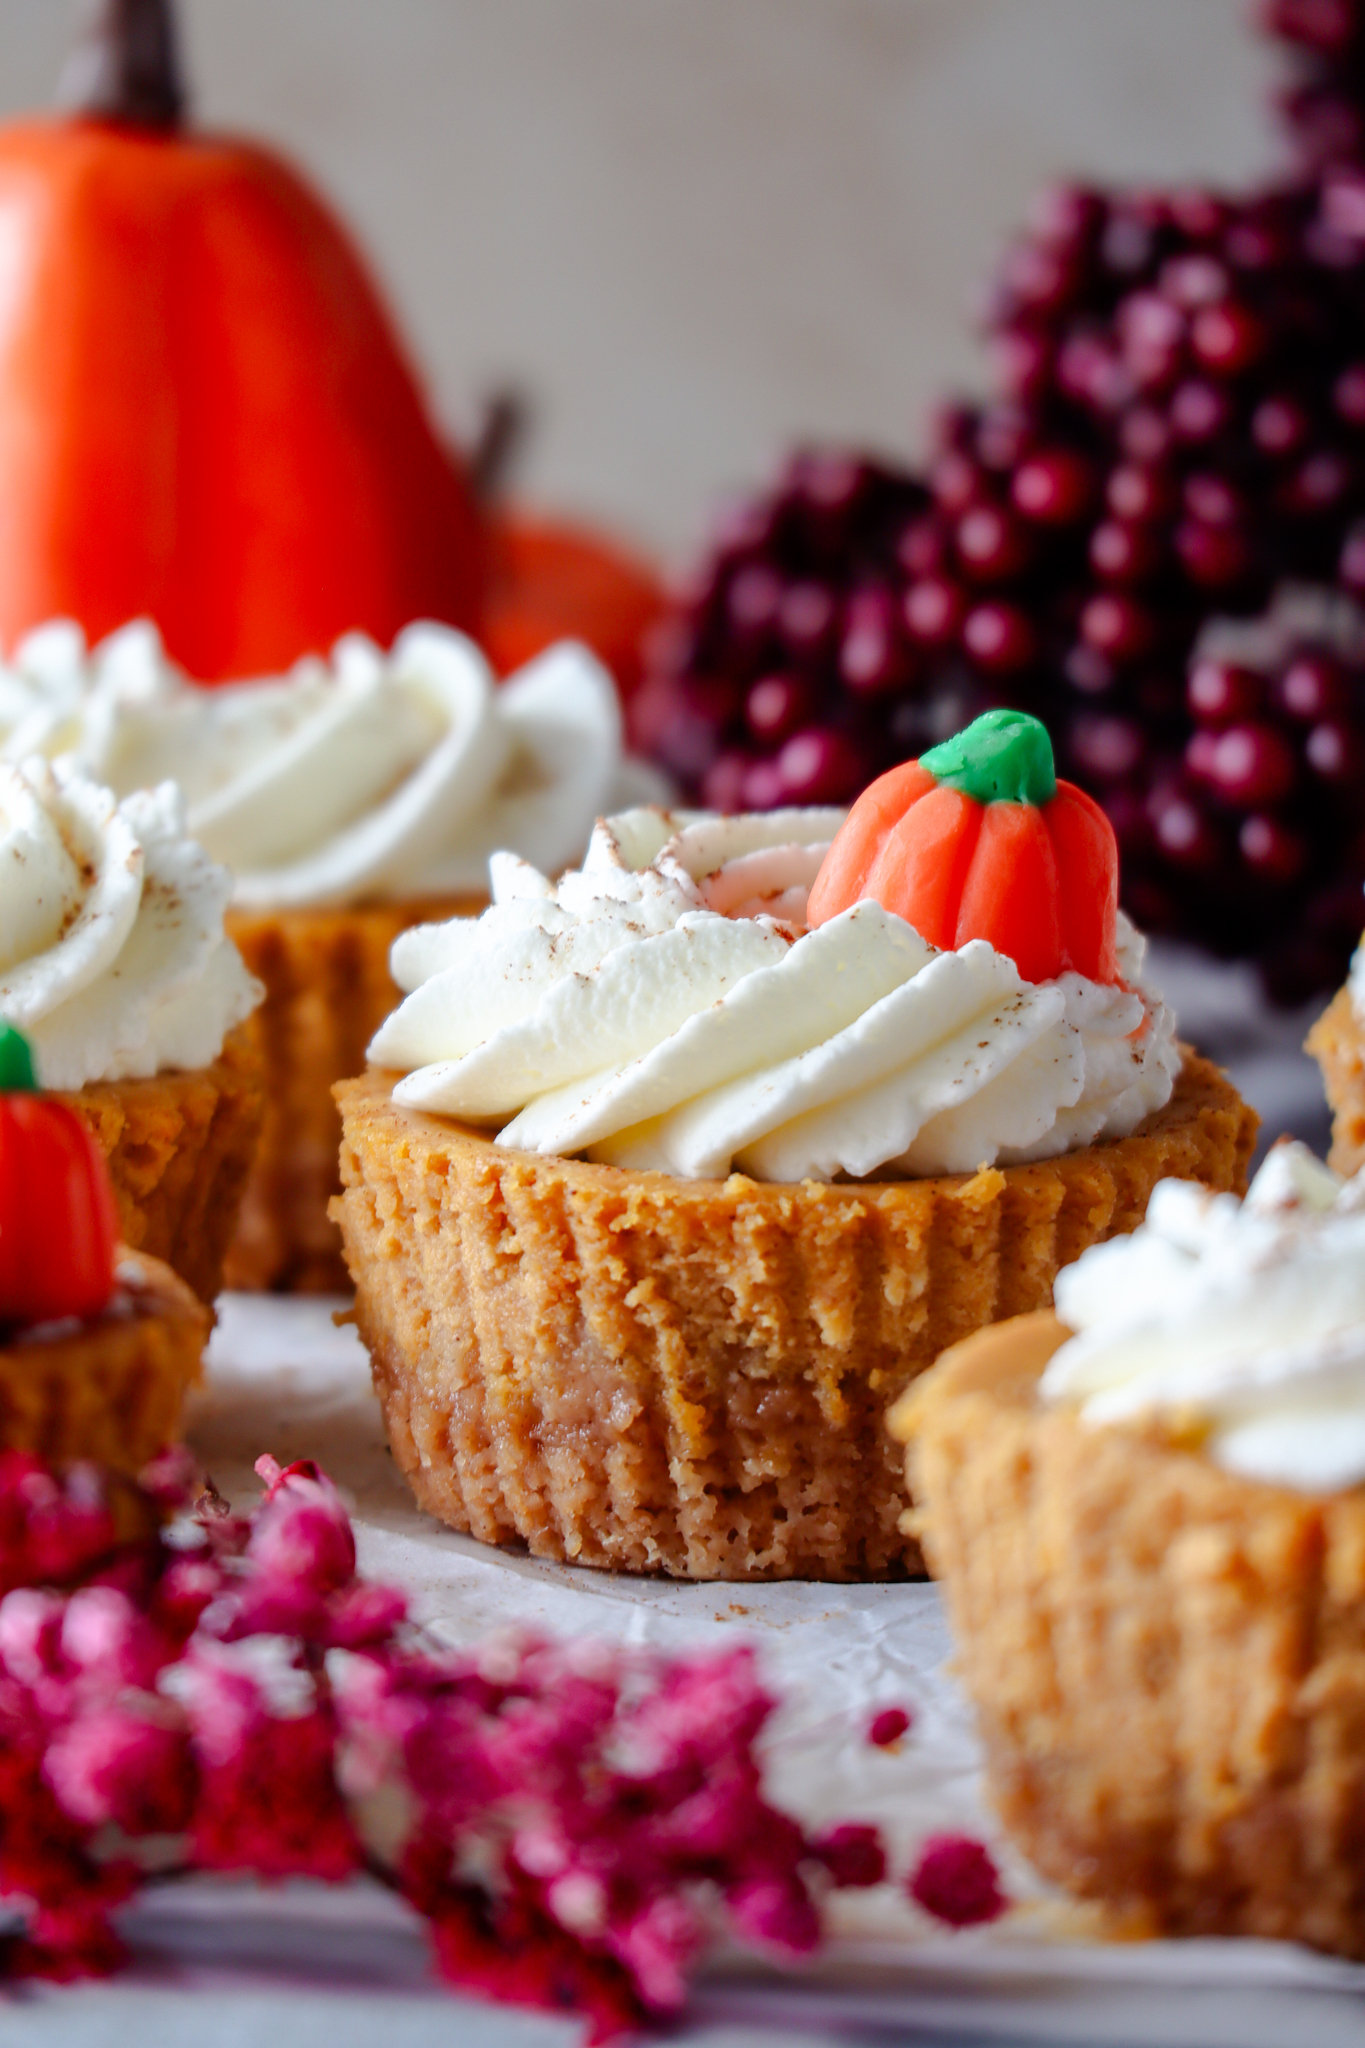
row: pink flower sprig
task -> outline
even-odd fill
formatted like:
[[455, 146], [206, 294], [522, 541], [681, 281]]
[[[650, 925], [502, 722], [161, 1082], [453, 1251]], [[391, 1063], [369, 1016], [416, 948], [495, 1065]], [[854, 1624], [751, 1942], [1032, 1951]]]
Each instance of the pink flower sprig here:
[[207, 1870], [342, 1880], [366, 1871], [397, 1890], [427, 1918], [439, 1967], [450, 1980], [497, 1998], [586, 2014], [596, 2041], [681, 2007], [689, 1971], [719, 1929], [778, 1956], [803, 1956], [819, 1944], [821, 1887], [876, 1885], [887, 1872], [877, 1829], [849, 1823], [815, 1839], [765, 1799], [756, 1743], [773, 1709], [748, 1650], [675, 1661], [593, 1645], [501, 1638], [470, 1652], [435, 1648], [408, 1620], [403, 1595], [358, 1577], [351, 1523], [335, 1487], [314, 1464], [258, 1463], [268, 1491], [251, 1517], [234, 1516], [210, 1489], [191, 1509], [188, 1461], [169, 1456], [136, 1487], [83, 1466], [58, 1477], [28, 1456], [0, 1454], [0, 1895], [23, 1908], [24, 1929], [0, 1948], [0, 1969], [59, 1977], [110, 1970], [123, 1956], [111, 1915], [152, 1875]]
[[909, 1896], [928, 1913], [949, 1925], [959, 1928], [992, 1922], [1006, 1912], [1009, 1902], [1001, 1886], [998, 1870], [986, 1847], [970, 1836], [947, 1834], [931, 1837], [922, 1844], [919, 1859], [905, 1886]]

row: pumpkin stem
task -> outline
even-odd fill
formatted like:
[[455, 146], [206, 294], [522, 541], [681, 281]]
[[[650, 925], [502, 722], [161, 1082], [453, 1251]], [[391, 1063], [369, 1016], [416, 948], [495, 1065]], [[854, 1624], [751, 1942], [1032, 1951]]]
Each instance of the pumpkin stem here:
[[505, 496], [509, 477], [516, 464], [526, 438], [530, 413], [528, 401], [521, 392], [507, 388], [495, 392], [486, 402], [466, 460], [466, 471], [470, 488], [478, 504], [487, 511]]
[[179, 128], [186, 102], [180, 71], [172, 0], [93, 0], [87, 24], [60, 77], [57, 96], [59, 105], [90, 117], [146, 129], [168, 131]]
[[981, 803], [1008, 801], [1039, 806], [1051, 800], [1057, 787], [1051, 742], [1045, 727], [1034, 716], [1008, 709], [996, 709], [983, 714], [965, 730], [919, 757], [920, 763], [939, 783], [953, 788]]
[[30, 1047], [23, 1034], [6, 1023], [0, 1023], [0, 1093], [37, 1091], [38, 1086]]

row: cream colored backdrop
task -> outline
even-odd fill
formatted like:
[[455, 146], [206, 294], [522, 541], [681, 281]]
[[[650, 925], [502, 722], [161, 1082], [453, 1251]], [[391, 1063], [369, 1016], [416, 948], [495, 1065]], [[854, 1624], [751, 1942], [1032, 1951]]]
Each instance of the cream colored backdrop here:
[[[256, 132], [296, 154], [354, 222], [395, 298], [440, 413], [458, 422], [474, 393], [509, 377], [535, 393], [541, 416], [524, 483], [544, 500], [581, 508], [676, 553], [693, 545], [709, 506], [725, 488], [755, 478], [793, 435], [845, 435], [912, 450], [933, 397], [982, 375], [970, 327], [971, 294], [1034, 190], [1067, 169], [1143, 181], [1246, 179], [1277, 158], [1265, 102], [1275, 63], [1249, 32], [1250, 0], [182, 0], [184, 43], [201, 120]], [[30, 108], [46, 102], [76, 10], [73, 0], [0, 0], [0, 107]]]

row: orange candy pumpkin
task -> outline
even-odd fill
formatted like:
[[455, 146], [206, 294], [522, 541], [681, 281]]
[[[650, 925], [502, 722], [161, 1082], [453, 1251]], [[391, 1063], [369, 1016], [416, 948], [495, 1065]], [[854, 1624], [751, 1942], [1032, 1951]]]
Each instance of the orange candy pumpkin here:
[[1071, 969], [1102, 984], [1119, 980], [1116, 946], [1118, 859], [1114, 830], [1098, 805], [1080, 789], [1055, 777], [1050, 740], [1041, 723], [1023, 713], [991, 711], [944, 745], [878, 778], [855, 803], [820, 869], [809, 898], [808, 923], [816, 927], [861, 900], [873, 899], [911, 924], [930, 944], [949, 950], [981, 938], [1013, 960], [1024, 980], [1041, 983]]
[[38, 1092], [30, 1050], [21, 1033], [0, 1022], [0, 1326], [23, 1326], [71, 1316], [90, 1319], [107, 1307], [114, 1289], [117, 1225], [116, 1202], [103, 1152], [76, 1110]]
[[75, 616], [94, 640], [138, 614], [155, 618], [171, 653], [195, 678], [214, 680], [268, 673], [360, 626], [384, 645], [418, 616], [478, 629], [483, 571], [481, 523], [459, 466], [439, 443], [380, 297], [343, 230], [290, 167], [254, 144], [181, 132], [167, 0], [110, 0], [82, 55], [75, 116], [8, 126], [0, 135], [0, 646], [55, 615]]

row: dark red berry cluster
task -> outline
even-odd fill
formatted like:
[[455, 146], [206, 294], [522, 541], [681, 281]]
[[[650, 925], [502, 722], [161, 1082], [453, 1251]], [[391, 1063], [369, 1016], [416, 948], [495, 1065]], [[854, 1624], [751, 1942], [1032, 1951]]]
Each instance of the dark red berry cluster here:
[[1365, 878], [1365, 647], [1357, 632], [1348, 651], [1337, 634], [1304, 625], [1272, 636], [1264, 652], [1198, 652], [1189, 669], [1185, 701], [1193, 728], [1179, 769], [1153, 781], [1130, 836], [1145, 837], [1167, 870], [1187, 875], [1196, 917], [1219, 922], [1223, 947], [1259, 957], [1272, 994], [1289, 1003], [1338, 979], [1362, 921], [1362, 882]]
[[923, 666], [903, 613], [907, 573], [897, 550], [932, 506], [926, 487], [890, 466], [844, 453], [802, 453], [793, 460], [775, 490], [736, 509], [716, 536], [713, 554], [694, 590], [656, 637], [651, 672], [630, 706], [632, 738], [707, 803], [725, 810], [840, 800], [861, 788], [889, 760], [914, 751], [924, 735]]
[[[733, 514], [655, 648], [649, 676], [633, 707], [633, 737], [707, 803], [730, 809], [851, 797], [871, 777], [995, 702], [1025, 707], [1050, 723], [1062, 769], [1105, 802], [1121, 839], [1127, 904], [1146, 925], [1258, 958], [1286, 1000], [1338, 980], [1362, 917], [1353, 817], [1365, 803], [1365, 708], [1345, 667], [1319, 715], [1294, 710], [1279, 679], [1239, 683], [1244, 709], [1206, 706], [1207, 670], [1189, 671], [1199, 634], [1212, 617], [1258, 615], [1284, 581], [1365, 585], [1365, 305], [1365, 173], [1323, 146], [1311, 172], [1251, 196], [1068, 189], [1048, 197], [1004, 265], [987, 312], [1000, 368], [996, 397], [942, 414], [926, 479], [844, 451], [799, 455], [774, 489]], [[1347, 91], [1365, 9], [1281, 0], [1273, 23]]]
[[1279, 97], [1279, 109], [1302, 155], [1313, 165], [1365, 159], [1365, 11], [1356, 0], [1264, 0], [1262, 15], [1266, 28], [1290, 46], [1296, 57], [1295, 75]]

